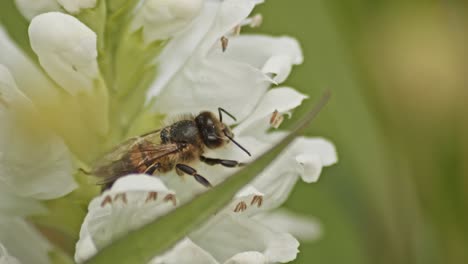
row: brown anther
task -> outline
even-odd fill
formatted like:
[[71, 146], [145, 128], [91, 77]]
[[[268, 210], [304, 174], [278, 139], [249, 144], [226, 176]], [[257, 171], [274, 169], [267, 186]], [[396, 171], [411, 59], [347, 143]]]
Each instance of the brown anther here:
[[272, 113], [272, 115], [270, 119], [270, 126], [276, 129], [277, 128], [280, 126], [284, 119], [284, 116], [281, 114], [276, 110]]
[[118, 193], [120, 194], [116, 194], [114, 197], [114, 202], [118, 200], [119, 199], [121, 199], [124, 204], [127, 204], [127, 198], [125, 193]]
[[252, 198], [251, 205], [255, 205], [253, 204], [257, 203], [257, 207], [261, 207], [261, 206], [263, 202], [263, 196], [260, 195], [256, 195]]
[[106, 195], [101, 203], [101, 207], [103, 207], [107, 204], [112, 204], [112, 199], [108, 194], [107, 197]]
[[221, 42], [222, 51], [225, 52], [227, 48], [229, 40], [227, 37], [223, 36], [222, 36], [220, 40]]
[[164, 197], [164, 201], [167, 202], [171, 201], [174, 206], [176, 206], [176, 198], [174, 194], [168, 194]]
[[238, 203], [235, 208], [234, 211], [234, 212], [238, 213], [236, 212], [242, 212], [246, 210], [247, 208], [247, 206], [245, 202], [243, 201], [242, 201]]
[[151, 191], [152, 192], [148, 192], [147, 197], [145, 201], [145, 203], [147, 203], [151, 201], [156, 201], [157, 199], [158, 192], [157, 194], [157, 192]]

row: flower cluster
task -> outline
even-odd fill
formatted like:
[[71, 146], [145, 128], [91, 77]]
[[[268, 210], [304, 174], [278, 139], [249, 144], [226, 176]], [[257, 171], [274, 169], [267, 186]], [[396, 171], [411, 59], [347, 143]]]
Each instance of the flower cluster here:
[[[239, 33], [244, 26], [258, 26], [262, 16], [249, 16], [260, 0], [147, 0], [143, 1], [95, 0], [16, 0], [15, 5], [0, 4], [19, 12], [12, 15], [29, 23], [28, 32], [14, 34], [15, 28], [0, 19], [0, 144], [0, 263], [50, 263], [50, 252], [58, 250], [46, 232], [28, 216], [54, 214], [43, 202], [86, 190], [97, 196], [90, 201], [79, 235], [74, 258], [79, 263], [88, 259], [114, 240], [191, 200], [195, 195], [208, 190], [190, 178], [183, 180], [173, 172], [161, 176], [131, 175], [119, 179], [110, 189], [98, 196], [77, 168], [89, 167], [96, 158], [125, 139], [154, 129], [159, 124], [183, 113], [197, 113], [204, 110], [214, 111], [220, 106], [234, 114], [238, 121], [227, 121], [236, 137], [253, 155], [248, 157], [231, 144], [220, 150], [206, 152], [206, 156], [250, 162], [285, 136], [286, 132], [275, 131], [283, 119], [307, 97], [291, 88], [279, 85], [285, 81], [294, 65], [302, 63], [302, 53], [299, 45], [294, 38]], [[299, 178], [308, 183], [317, 181], [323, 167], [333, 165], [337, 160], [334, 146], [325, 139], [303, 137], [298, 139], [257, 177], [240, 191], [229, 205], [163, 255], [155, 256], [149, 263], [268, 263], [287, 262], [295, 259], [299, 244], [295, 237], [306, 240], [317, 237], [318, 227], [314, 221], [277, 208], [285, 201]], [[216, 186], [235, 171], [231, 168], [209, 166], [196, 163], [196, 170]]]

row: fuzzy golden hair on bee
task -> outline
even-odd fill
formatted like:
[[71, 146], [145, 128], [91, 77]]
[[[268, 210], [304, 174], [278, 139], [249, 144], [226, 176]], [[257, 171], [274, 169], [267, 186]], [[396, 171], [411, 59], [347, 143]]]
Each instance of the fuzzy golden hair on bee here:
[[163, 119], [165, 120], [161, 121], [161, 127], [167, 127], [172, 125], [177, 122], [184, 120], [192, 120], [196, 117], [194, 114], [190, 113], [180, 113], [180, 114], [169, 116]]

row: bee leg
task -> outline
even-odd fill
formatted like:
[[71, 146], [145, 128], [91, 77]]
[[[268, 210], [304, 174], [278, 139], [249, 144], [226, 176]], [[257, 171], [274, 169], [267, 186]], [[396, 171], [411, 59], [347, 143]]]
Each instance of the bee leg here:
[[193, 168], [187, 165], [183, 164], [177, 164], [176, 167], [177, 170], [184, 173], [189, 175], [194, 176], [195, 180], [201, 184], [206, 187], [212, 187], [212, 186], [208, 180], [202, 176], [196, 173], [198, 172]]
[[157, 168], [158, 169], [160, 167], [160, 163], [155, 163], [151, 165], [144, 171], [144, 174], [151, 175], [153, 175]]
[[200, 156], [200, 161], [201, 161], [209, 165], [221, 165], [225, 167], [233, 167], [244, 166], [245, 164], [234, 160], [230, 160], [213, 158], [209, 158], [204, 156]]

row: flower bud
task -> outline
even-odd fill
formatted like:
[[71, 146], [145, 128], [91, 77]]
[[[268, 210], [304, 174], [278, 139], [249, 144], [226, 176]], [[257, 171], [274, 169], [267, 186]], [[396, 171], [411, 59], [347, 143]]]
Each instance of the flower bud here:
[[55, 82], [71, 94], [75, 94], [82, 90], [91, 90], [93, 86], [94, 80], [98, 78], [99, 73], [97, 61], [96, 34], [77, 19], [72, 16], [57, 12], [50, 12], [35, 17], [31, 22], [29, 29], [29, 35], [32, 48], [38, 56], [41, 65]]

